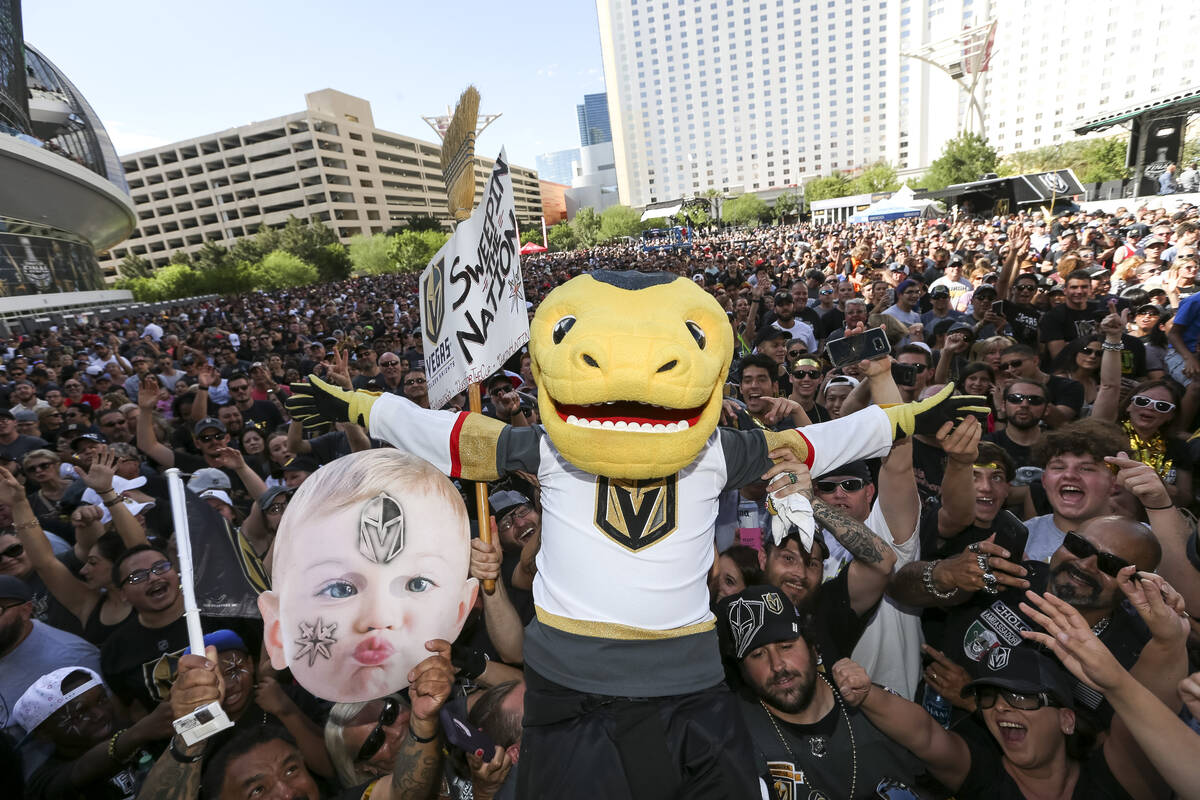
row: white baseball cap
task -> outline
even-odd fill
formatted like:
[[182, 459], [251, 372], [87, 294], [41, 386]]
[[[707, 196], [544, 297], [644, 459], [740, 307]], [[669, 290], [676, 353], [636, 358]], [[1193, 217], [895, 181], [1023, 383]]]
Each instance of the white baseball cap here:
[[[22, 694], [13, 707], [12, 721], [23, 728], [30, 735], [34, 730], [54, 713], [72, 700], [93, 688], [104, 685], [100, 676], [89, 668], [78, 666], [71, 666], [58, 669], [39, 678]], [[61, 687], [67, 677], [78, 672], [86, 673], [89, 679], [65, 694]]]

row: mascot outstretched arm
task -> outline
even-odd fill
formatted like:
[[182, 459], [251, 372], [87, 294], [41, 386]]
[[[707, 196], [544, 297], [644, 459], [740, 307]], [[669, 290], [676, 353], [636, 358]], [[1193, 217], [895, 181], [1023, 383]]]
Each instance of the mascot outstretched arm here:
[[[554, 741], [553, 730], [584, 712], [551, 699], [560, 690], [585, 696], [664, 698], [712, 691], [723, 679], [707, 586], [719, 495], [755, 481], [772, 465], [767, 452], [786, 444], [817, 476], [851, 460], [886, 455], [896, 438], [935, 431], [944, 423], [971, 411], [975, 398], [950, 397], [951, 389], [919, 403], [865, 409], [842, 419], [783, 432], [717, 428], [733, 348], [732, 331], [719, 303], [690, 280], [666, 273], [596, 271], [568, 281], [550, 293], [538, 309], [530, 328], [531, 367], [537, 385], [541, 427], [513, 428], [481, 414], [429, 411], [397, 396], [344, 391], [315, 379], [297, 387], [288, 405], [293, 417], [307, 425], [346, 420], [365, 425], [371, 434], [426, 459], [453, 477], [490, 481], [513, 469], [537, 474], [541, 486], [542, 542], [534, 588], [536, 616], [526, 633], [527, 698], [520, 784], [535, 797], [562, 776], [549, 754], [596, 745]], [[599, 794], [591, 772], [579, 784], [586, 796], [628, 796], [629, 789]], [[726, 778], [736, 784], [748, 769], [719, 756]], [[617, 753], [625, 753], [619, 737], [610, 737]]]

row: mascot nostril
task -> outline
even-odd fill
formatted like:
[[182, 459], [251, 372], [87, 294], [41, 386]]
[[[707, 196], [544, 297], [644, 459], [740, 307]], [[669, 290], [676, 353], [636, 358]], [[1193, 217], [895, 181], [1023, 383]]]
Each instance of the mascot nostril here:
[[658, 368], [657, 372], [661, 373], [669, 371], [675, 368], [678, 364], [678, 360], [672, 360], [667, 362]]
[[591, 356], [587, 354], [583, 354], [581, 357], [584, 363], [588, 366], [595, 368], [599, 368], [599, 364]]

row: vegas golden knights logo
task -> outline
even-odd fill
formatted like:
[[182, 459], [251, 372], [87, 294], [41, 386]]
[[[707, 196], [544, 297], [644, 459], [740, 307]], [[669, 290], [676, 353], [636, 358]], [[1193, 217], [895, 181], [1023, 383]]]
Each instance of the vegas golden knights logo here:
[[595, 524], [604, 533], [623, 547], [636, 551], [654, 544], [671, 534], [677, 528], [677, 477], [673, 476], [644, 480], [625, 480], [597, 476], [597, 490]]

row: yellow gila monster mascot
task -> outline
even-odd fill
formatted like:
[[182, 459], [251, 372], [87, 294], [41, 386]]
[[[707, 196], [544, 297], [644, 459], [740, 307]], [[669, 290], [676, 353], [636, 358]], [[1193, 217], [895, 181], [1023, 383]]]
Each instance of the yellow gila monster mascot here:
[[717, 428], [733, 347], [731, 328], [719, 303], [690, 280], [669, 273], [597, 271], [571, 279], [551, 292], [537, 310], [530, 331], [531, 369], [537, 384], [542, 427], [511, 427], [481, 414], [424, 410], [401, 396], [345, 391], [314, 378], [298, 386], [288, 405], [293, 417], [310, 426], [345, 419], [366, 426], [371, 434], [433, 463], [450, 476], [488, 482], [516, 469], [535, 474], [540, 482], [543, 520], [534, 591], [536, 617], [527, 628], [524, 645], [526, 694], [518, 798], [587, 798], [666, 800], [670, 798], [758, 798], [761, 793], [747, 734], [732, 695], [725, 686], [707, 584], [714, 548], [714, 529], [720, 493], [756, 481], [771, 466], [768, 451], [787, 444], [817, 476], [851, 460], [884, 456], [898, 436], [930, 432], [964, 412], [967, 399], [944, 392], [920, 403], [866, 409], [841, 419], [781, 433]]

